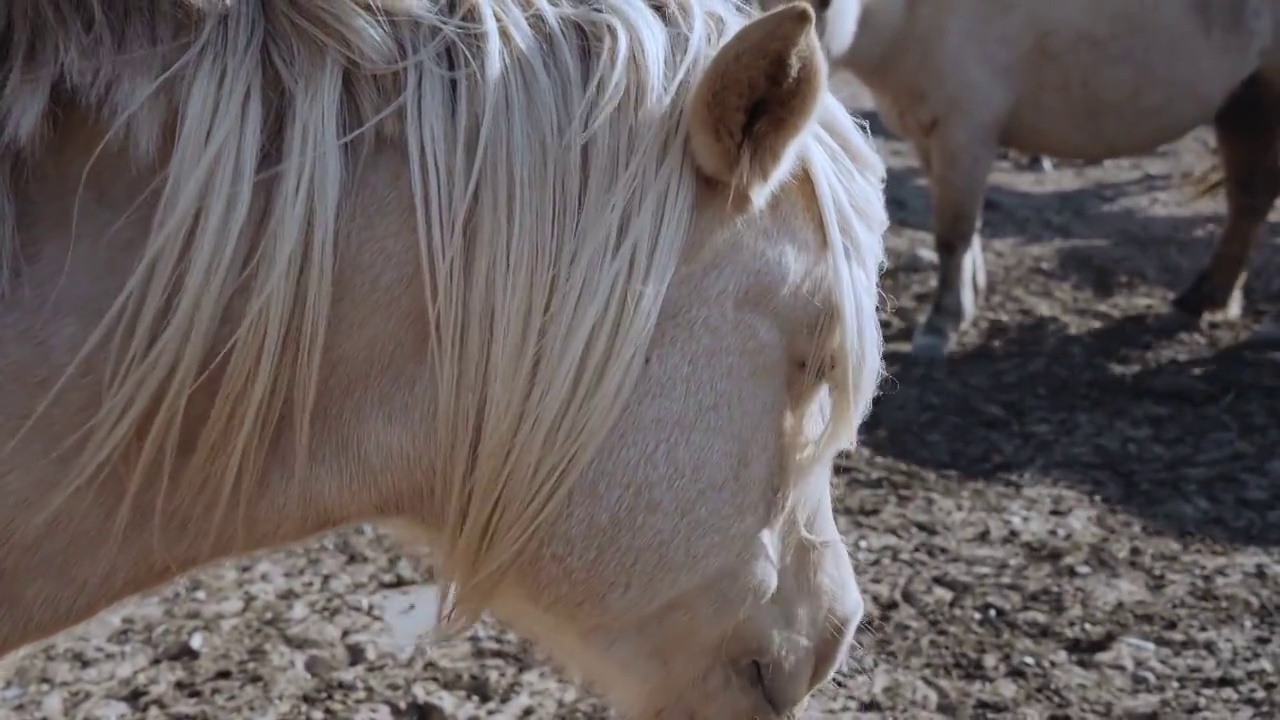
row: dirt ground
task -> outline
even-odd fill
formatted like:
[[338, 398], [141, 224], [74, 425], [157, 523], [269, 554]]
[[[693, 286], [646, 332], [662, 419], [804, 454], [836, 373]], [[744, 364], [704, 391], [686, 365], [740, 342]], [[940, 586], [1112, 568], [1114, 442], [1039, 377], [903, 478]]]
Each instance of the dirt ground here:
[[[1275, 229], [1255, 260], [1247, 319], [1173, 336], [1154, 321], [1209, 254], [1221, 217], [1221, 197], [1191, 202], [1183, 181], [1212, 157], [1212, 136], [1202, 130], [1151, 155], [1088, 166], [1064, 161], [1048, 172], [1006, 158], [994, 173], [986, 209], [986, 247], [992, 286], [980, 319], [946, 366], [911, 362], [905, 354], [915, 316], [922, 312], [933, 280], [928, 252], [928, 193], [907, 147], [879, 132], [890, 165], [891, 265], [884, 278], [890, 380], [839, 483], [838, 508], [871, 607], [861, 653], [813, 705], [819, 717], [1280, 718], [1280, 396], [1280, 354], [1235, 349], [1265, 310], [1280, 307], [1280, 258]], [[388, 646], [376, 599], [385, 590], [428, 580], [378, 535], [362, 527], [301, 547], [209, 569], [22, 655], [0, 672], [0, 718], [94, 720], [133, 718], [434, 720], [444, 718], [607, 718], [593, 699], [560, 680], [530, 647], [493, 625], [477, 626], [466, 638], [404, 656]]]

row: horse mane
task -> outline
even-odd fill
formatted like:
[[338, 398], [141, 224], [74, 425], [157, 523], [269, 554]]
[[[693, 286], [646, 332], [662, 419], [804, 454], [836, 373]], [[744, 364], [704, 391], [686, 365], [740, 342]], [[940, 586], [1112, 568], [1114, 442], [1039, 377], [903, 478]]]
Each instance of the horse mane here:
[[[36, 162], [61, 106], [91, 110], [136, 157], [162, 163], [150, 233], [135, 272], [69, 372], [93, 350], [111, 358], [101, 411], [80, 438], [79, 462], [63, 496], [124, 467], [131, 499], [149, 482], [148, 498], [178, 484], [223, 514], [236, 490], [261, 475], [271, 439], [291, 429], [303, 468], [335, 273], [335, 234], [353, 164], [372, 140], [401, 143], [409, 161], [435, 368], [431, 475], [449, 487], [440, 552], [455, 593], [451, 609], [473, 618], [602, 443], [633, 385], [693, 216], [695, 181], [685, 153], [683, 101], [711, 52], [750, 12], [733, 0], [97, 0], [9, 0], [0, 11], [0, 298], [21, 269], [12, 193], [23, 164]], [[818, 187], [844, 323], [845, 367], [830, 437], [853, 431], [878, 379], [879, 323], [861, 299], [873, 296], [881, 249], [860, 242], [887, 224], [876, 202], [884, 168], [867, 143], [852, 140], [852, 120], [831, 100], [823, 116], [850, 140], [841, 148], [825, 135], [803, 151]], [[179, 430], [192, 422], [186, 398], [199, 383], [217, 383], [216, 399], [194, 446], [179, 448]], [[829, 159], [853, 152], [858, 174]]]

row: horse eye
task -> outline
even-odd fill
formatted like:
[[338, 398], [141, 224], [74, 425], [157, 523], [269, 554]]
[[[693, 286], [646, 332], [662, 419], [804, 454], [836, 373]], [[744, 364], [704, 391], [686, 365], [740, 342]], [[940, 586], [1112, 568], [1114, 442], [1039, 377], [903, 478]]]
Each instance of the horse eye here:
[[[802, 360], [797, 363], [798, 370], [802, 375], [809, 376], [813, 367], [809, 360]], [[829, 363], [821, 363], [818, 368], [818, 372], [812, 373], [819, 379], [823, 378], [829, 370]]]
[[812, 377], [823, 382], [835, 369], [835, 362], [833, 358], [828, 358], [818, 363], [816, 368], [812, 360], [802, 360], [797, 362], [797, 368], [799, 373], [806, 377]]

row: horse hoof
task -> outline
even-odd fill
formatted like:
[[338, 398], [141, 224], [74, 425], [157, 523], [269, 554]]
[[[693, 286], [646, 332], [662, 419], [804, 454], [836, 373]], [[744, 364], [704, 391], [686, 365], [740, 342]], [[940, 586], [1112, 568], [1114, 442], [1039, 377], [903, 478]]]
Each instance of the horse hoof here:
[[1224, 320], [1231, 321], [1240, 319], [1243, 314], [1243, 294], [1239, 287], [1235, 288], [1224, 298], [1222, 293], [1211, 288], [1207, 275], [1202, 273], [1188, 288], [1174, 298], [1171, 304], [1172, 310], [1193, 318], [1198, 322], [1202, 320]]
[[915, 333], [912, 341], [911, 354], [918, 358], [933, 360], [939, 360], [945, 358], [950, 345], [950, 337], [934, 332], [922, 332]]
[[1202, 294], [1195, 291], [1195, 287], [1175, 297], [1171, 302], [1169, 316], [1180, 316], [1198, 324], [1200, 318], [1206, 313], [1206, 304]]
[[1050, 157], [1043, 155], [1032, 155], [1027, 158], [1026, 169], [1037, 172], [1053, 172], [1055, 168], [1054, 162]]

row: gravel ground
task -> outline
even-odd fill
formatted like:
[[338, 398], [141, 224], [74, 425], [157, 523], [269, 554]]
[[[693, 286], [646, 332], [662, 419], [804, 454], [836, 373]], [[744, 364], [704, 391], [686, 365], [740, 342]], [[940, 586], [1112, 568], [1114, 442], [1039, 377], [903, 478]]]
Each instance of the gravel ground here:
[[[913, 363], [904, 351], [932, 284], [927, 190], [905, 145], [880, 134], [891, 167], [890, 304], [884, 314], [891, 377], [840, 484], [838, 508], [870, 605], [862, 652], [813, 705], [819, 716], [883, 718], [1280, 717], [1280, 406], [1280, 355], [1235, 348], [1266, 310], [1280, 306], [1279, 252], [1272, 238], [1255, 260], [1247, 319], [1173, 336], [1154, 321], [1209, 254], [1221, 216], [1221, 197], [1192, 202], [1182, 182], [1212, 158], [1211, 136], [1202, 130], [1151, 155], [1090, 165], [1062, 162], [1047, 172], [1020, 159], [1001, 160], [991, 182], [984, 230], [992, 287], [981, 317], [947, 365]], [[491, 624], [417, 654], [398, 654], [379, 619], [381, 594], [431, 578], [369, 528], [355, 528], [300, 547], [212, 567], [14, 658], [0, 672], [0, 719], [283, 719], [606, 718], [599, 704], [560, 679], [527, 644]]]

